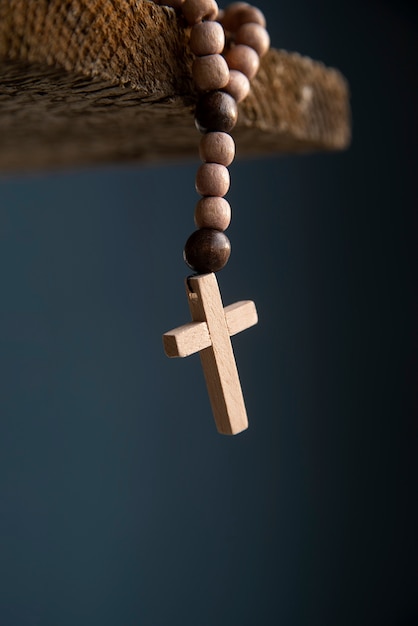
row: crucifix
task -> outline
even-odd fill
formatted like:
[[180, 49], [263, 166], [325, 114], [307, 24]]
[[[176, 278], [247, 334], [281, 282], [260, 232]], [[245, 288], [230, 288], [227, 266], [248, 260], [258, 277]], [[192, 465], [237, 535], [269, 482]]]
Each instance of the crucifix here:
[[248, 428], [248, 420], [237, 368], [234, 356], [230, 337], [256, 324], [258, 319], [255, 304], [251, 301], [240, 301], [224, 308], [215, 274], [210, 273], [189, 277], [186, 281], [186, 292], [193, 321], [163, 334], [163, 342], [165, 351], [168, 357], [186, 357], [199, 351], [217, 429], [222, 434], [237, 434]]

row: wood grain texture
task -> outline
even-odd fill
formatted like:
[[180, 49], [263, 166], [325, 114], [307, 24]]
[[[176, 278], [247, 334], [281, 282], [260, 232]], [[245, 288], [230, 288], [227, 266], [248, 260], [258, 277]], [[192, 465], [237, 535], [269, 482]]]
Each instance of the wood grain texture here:
[[[143, 0], [0, 0], [0, 170], [9, 171], [132, 161], [151, 162], [196, 157], [198, 136], [193, 123], [193, 111], [197, 96], [191, 76], [192, 56], [188, 49], [189, 31], [174, 10]], [[234, 132], [239, 156], [344, 149], [350, 142], [350, 108], [347, 82], [338, 71], [298, 55], [272, 49], [263, 59], [250, 95], [239, 107], [239, 122]]]
[[167, 332], [163, 336], [164, 349], [168, 357], [184, 357], [199, 352], [217, 429], [222, 434], [238, 434], [248, 427], [247, 415], [237, 368], [233, 352], [230, 336], [247, 329], [257, 323], [257, 314], [254, 301], [242, 301], [223, 308], [220, 292], [215, 274], [211, 273], [189, 277], [186, 282], [186, 290], [193, 322]]
[[242, 301], [226, 306], [224, 310], [227, 325], [230, 336], [233, 336], [249, 328], [258, 323], [258, 317], [254, 301]]
[[201, 351], [211, 345], [211, 340], [208, 329], [207, 322], [191, 322], [182, 326], [169, 331], [163, 335], [163, 342], [165, 354], [170, 358], [177, 357], [183, 358]]
[[[171, 358], [176, 357], [184, 358], [211, 346], [211, 338], [208, 329], [207, 322], [201, 322], [191, 322], [182, 326], [169, 331], [163, 335], [163, 344], [166, 355]], [[228, 330], [230, 336], [237, 334], [258, 323], [258, 318], [256, 308], [253, 301], [240, 301], [224, 308], [224, 313]]]

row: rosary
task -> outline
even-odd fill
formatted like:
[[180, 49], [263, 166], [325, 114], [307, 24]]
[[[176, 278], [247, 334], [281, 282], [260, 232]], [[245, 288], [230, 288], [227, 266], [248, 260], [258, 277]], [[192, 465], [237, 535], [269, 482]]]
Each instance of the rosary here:
[[195, 125], [202, 135], [199, 147], [200, 157], [203, 163], [198, 169], [195, 184], [197, 192], [202, 196], [196, 205], [194, 218], [197, 229], [185, 243], [184, 260], [196, 274], [186, 278], [186, 290], [192, 321], [163, 335], [164, 349], [168, 357], [184, 357], [199, 352], [217, 429], [222, 434], [236, 434], [248, 428], [247, 415], [230, 337], [256, 324], [258, 315], [253, 301], [239, 301], [224, 308], [215, 274], [225, 266], [230, 256], [230, 242], [224, 231], [228, 228], [231, 218], [231, 207], [224, 197], [230, 186], [229, 166], [235, 157], [235, 144], [230, 132], [237, 122], [238, 112], [237, 104], [246, 98], [250, 89], [250, 81], [257, 73], [261, 57], [268, 51], [270, 43], [264, 16], [261, 11], [245, 2], [234, 2], [222, 11], [214, 0], [161, 0], [156, 3], [169, 6], [182, 14], [190, 28], [190, 49], [195, 56], [192, 68], [193, 77], [199, 96], [195, 111]]

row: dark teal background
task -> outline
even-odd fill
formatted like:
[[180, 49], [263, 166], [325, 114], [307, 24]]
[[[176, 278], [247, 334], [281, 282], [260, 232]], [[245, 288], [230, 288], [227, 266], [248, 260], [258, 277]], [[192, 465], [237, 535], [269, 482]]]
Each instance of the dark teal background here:
[[198, 357], [169, 361], [162, 352], [161, 333], [190, 319], [182, 281], [187, 272], [181, 257], [182, 245], [193, 228], [194, 174], [199, 161], [159, 167], [116, 167], [1, 178], [0, 189], [0, 625], [5, 626], [403, 626], [417, 624], [416, 395], [415, 289], [417, 180], [417, 16], [407, 3], [328, 1], [261, 2], [275, 47], [296, 50], [342, 70], [352, 90], [353, 144], [346, 153], [236, 161], [231, 168], [232, 258], [219, 278], [225, 304], [250, 297], [257, 302], [260, 324], [233, 339], [250, 418], [250, 430], [235, 438], [220, 437], [215, 430]]

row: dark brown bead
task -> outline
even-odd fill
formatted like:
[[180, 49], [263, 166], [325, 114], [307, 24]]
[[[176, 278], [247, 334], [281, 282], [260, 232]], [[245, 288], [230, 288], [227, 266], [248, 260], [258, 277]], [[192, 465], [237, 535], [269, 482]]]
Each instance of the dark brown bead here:
[[184, 251], [184, 260], [190, 268], [199, 273], [205, 273], [216, 272], [222, 269], [228, 261], [231, 250], [230, 242], [225, 233], [217, 230], [204, 228], [194, 231], [186, 243]]
[[219, 91], [213, 91], [201, 96], [196, 106], [195, 115], [195, 123], [198, 130], [203, 133], [214, 131], [229, 132], [236, 124], [238, 116], [238, 107], [233, 97], [226, 93]]

